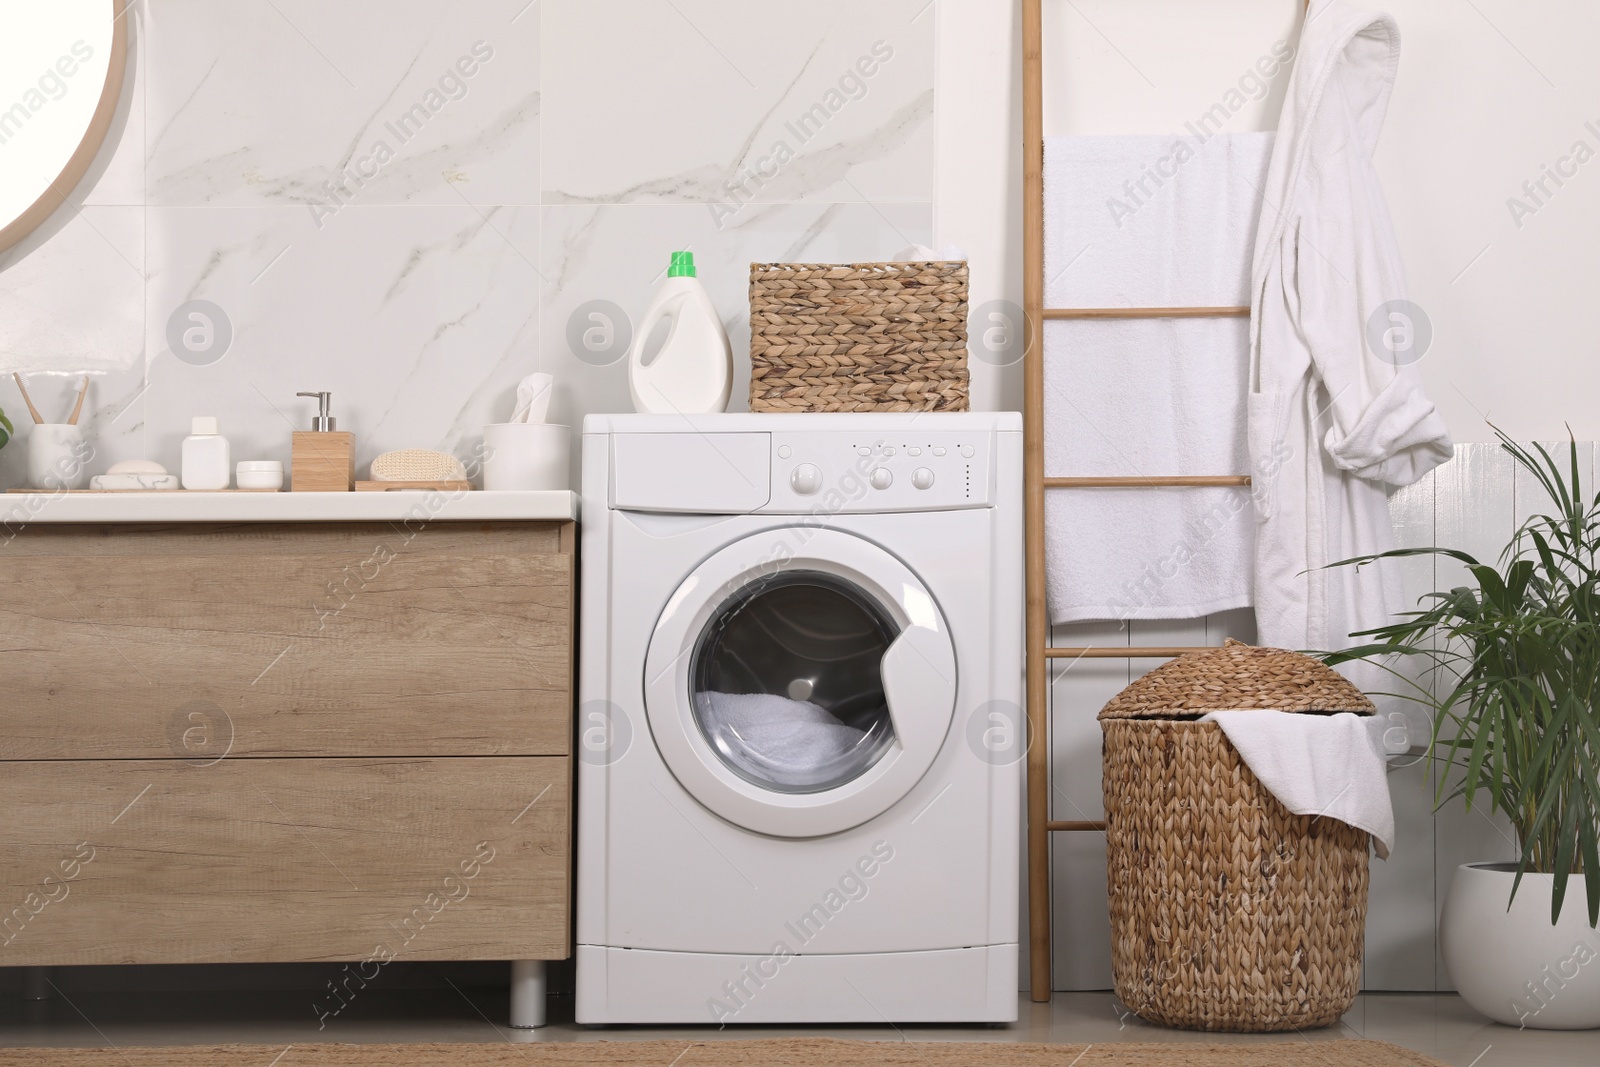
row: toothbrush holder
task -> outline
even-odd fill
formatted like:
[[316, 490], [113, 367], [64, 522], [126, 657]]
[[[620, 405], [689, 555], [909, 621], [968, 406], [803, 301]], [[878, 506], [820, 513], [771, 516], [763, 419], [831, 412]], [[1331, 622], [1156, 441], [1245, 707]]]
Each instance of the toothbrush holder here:
[[30, 486], [36, 490], [51, 491], [81, 489], [88, 483], [88, 465], [93, 453], [80, 426], [73, 424], [58, 424], [40, 423], [33, 426], [28, 437], [27, 469]]

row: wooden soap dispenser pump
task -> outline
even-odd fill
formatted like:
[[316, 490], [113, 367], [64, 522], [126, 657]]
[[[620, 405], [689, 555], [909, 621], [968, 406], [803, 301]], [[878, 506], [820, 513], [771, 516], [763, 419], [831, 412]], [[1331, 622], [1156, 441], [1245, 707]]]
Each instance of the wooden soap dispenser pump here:
[[330, 414], [331, 392], [299, 392], [297, 396], [318, 398], [319, 409], [311, 431], [295, 431], [292, 436], [291, 491], [353, 492], [355, 470], [353, 433], [336, 431], [336, 421]]

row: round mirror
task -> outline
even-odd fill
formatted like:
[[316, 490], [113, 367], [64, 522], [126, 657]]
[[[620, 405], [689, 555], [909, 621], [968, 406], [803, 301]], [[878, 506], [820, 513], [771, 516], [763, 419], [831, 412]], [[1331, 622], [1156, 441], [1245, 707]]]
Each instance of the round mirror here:
[[17, 243], [59, 208], [90, 167], [112, 123], [125, 74], [127, 29], [122, 0], [0, 0], [0, 252]]

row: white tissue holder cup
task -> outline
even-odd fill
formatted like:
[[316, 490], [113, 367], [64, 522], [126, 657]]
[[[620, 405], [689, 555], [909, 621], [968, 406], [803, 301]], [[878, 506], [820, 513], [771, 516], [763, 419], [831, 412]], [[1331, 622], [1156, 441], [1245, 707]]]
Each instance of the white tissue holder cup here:
[[483, 489], [487, 491], [520, 490], [567, 490], [570, 483], [571, 432], [569, 426], [544, 423], [500, 423], [484, 426]]

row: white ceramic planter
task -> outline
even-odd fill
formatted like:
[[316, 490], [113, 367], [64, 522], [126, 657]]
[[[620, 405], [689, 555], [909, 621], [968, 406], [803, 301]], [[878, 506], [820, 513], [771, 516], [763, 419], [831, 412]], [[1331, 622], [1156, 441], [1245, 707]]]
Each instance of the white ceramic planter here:
[[1526, 874], [1508, 911], [1507, 906], [1515, 876], [1515, 864], [1466, 864], [1457, 869], [1440, 918], [1440, 946], [1449, 976], [1467, 1004], [1493, 1020], [1512, 1026], [1545, 1029], [1600, 1029], [1600, 932], [1589, 926], [1582, 875], [1575, 875], [1569, 882], [1559, 921], [1554, 927], [1550, 921], [1552, 874]]

